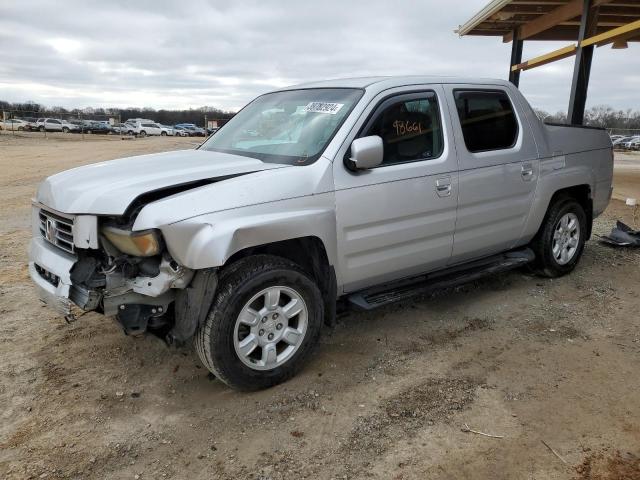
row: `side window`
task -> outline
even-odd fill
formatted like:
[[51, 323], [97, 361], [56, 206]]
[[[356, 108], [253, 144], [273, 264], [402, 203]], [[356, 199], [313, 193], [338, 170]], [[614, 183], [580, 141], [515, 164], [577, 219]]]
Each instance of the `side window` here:
[[453, 93], [466, 147], [471, 152], [477, 152], [512, 148], [516, 142], [518, 131], [518, 125], [513, 108], [508, 96], [505, 91], [471, 90], [467, 91], [457, 90]]
[[384, 153], [383, 165], [408, 162], [436, 158], [443, 152], [443, 138], [437, 98], [434, 92], [425, 92], [418, 94], [404, 95], [385, 101], [378, 109], [361, 136], [378, 135], [383, 139]]

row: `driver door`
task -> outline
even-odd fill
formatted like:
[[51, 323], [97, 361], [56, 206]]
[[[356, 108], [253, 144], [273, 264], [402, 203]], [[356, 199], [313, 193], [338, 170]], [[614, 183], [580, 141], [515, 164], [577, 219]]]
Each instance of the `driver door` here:
[[383, 138], [384, 160], [380, 166], [366, 170], [350, 171], [340, 157], [334, 161], [334, 171], [340, 280], [345, 293], [381, 283], [445, 267], [451, 257], [456, 216], [458, 189], [457, 159], [453, 143], [452, 131], [442, 89], [438, 86], [425, 86], [416, 91], [416, 86], [396, 90], [391, 96], [388, 90], [372, 102], [370, 108], [364, 112], [356, 134], [349, 137], [348, 146], [354, 138], [377, 135]]

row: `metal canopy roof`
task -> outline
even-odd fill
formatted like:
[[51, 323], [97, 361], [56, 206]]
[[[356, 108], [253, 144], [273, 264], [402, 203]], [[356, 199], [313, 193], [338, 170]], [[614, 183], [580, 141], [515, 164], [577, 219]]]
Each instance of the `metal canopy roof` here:
[[[493, 0], [464, 24], [455, 31], [460, 35], [502, 36], [504, 42], [511, 42], [514, 30], [518, 30], [520, 40], [577, 40], [579, 33], [583, 4], [583, 0]], [[593, 6], [599, 6], [595, 34], [600, 34], [640, 20], [640, 0], [593, 0]], [[636, 30], [633, 36], [626, 37], [626, 41], [640, 41], [640, 33]]]

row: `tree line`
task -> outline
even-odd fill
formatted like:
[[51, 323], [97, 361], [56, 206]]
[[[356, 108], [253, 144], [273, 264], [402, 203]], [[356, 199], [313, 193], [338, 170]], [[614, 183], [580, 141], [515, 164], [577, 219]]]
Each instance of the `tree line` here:
[[67, 109], [63, 107], [48, 107], [34, 102], [12, 103], [0, 100], [0, 118], [3, 111], [10, 112], [12, 117], [31, 117], [78, 118], [97, 119], [120, 118], [123, 122], [131, 118], [146, 118], [162, 124], [173, 125], [181, 123], [192, 123], [203, 127], [205, 115], [209, 120], [220, 120], [224, 121], [230, 119], [235, 113], [214, 107], [206, 106], [194, 109], [171, 110], [163, 109], [158, 110], [151, 108], [126, 108], [122, 109], [96, 108]]
[[[584, 123], [586, 125], [618, 130], [640, 130], [640, 111], [631, 109], [623, 110], [617, 110], [607, 105], [598, 105], [585, 110]], [[551, 114], [543, 110], [534, 109], [539, 118], [550, 122], [563, 123], [567, 123], [567, 115], [564, 111]]]
[[[225, 111], [215, 107], [205, 106], [195, 109], [169, 110], [164, 109], [142, 108], [108, 109], [100, 108], [66, 109], [62, 107], [47, 107], [34, 102], [12, 103], [0, 100], [0, 111], [8, 111], [15, 117], [23, 116], [38, 117], [61, 117], [65, 118], [76, 117], [102, 119], [111, 117], [120, 118], [124, 121], [130, 118], [147, 118], [162, 124], [174, 125], [181, 123], [192, 123], [203, 126], [205, 115], [208, 120], [225, 120], [232, 118], [235, 112]], [[632, 130], [640, 130], [640, 111], [631, 109], [623, 110], [616, 110], [610, 106], [605, 105], [593, 106], [585, 112], [585, 124], [609, 129]], [[534, 109], [539, 118], [552, 122], [561, 123], [566, 123], [567, 115], [563, 111], [552, 114], [543, 110]]]

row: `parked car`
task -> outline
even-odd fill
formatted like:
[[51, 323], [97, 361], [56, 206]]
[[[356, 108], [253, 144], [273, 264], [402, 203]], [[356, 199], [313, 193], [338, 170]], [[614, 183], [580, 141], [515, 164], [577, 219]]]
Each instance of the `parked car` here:
[[31, 128], [28, 122], [22, 119], [12, 118], [13, 119], [0, 120], [0, 130], [4, 129], [8, 131], [27, 131]]
[[74, 132], [79, 132], [81, 128], [77, 125], [65, 120], [52, 118], [42, 118], [37, 120], [36, 125], [37, 129], [42, 132], [47, 131], [57, 131], [65, 133]]
[[233, 387], [248, 390], [269, 387], [293, 376], [311, 355], [324, 325], [334, 324], [337, 301], [365, 310], [528, 264], [546, 278], [570, 274], [580, 259], [594, 219], [605, 210], [612, 193], [613, 153], [605, 129], [541, 123], [519, 90], [507, 81], [414, 76], [334, 80], [287, 88], [258, 97], [197, 149], [146, 155], [84, 166], [49, 177], [41, 184], [35, 197], [29, 271], [42, 299], [67, 313], [72, 302], [83, 310], [115, 316], [126, 334], [156, 333], [172, 345], [193, 342], [201, 361], [217, 378]]
[[20, 119], [26, 122], [27, 123], [27, 127], [25, 127], [25, 130], [36, 130], [36, 124], [37, 118], [33, 117], [21, 117]]
[[219, 130], [219, 127], [215, 127], [211, 128], [207, 128], [207, 134], [210, 135], [211, 135], [215, 133]]
[[124, 134], [129, 135], [131, 136], [136, 135], [136, 130], [137, 128], [135, 124], [128, 121], [123, 124], [124, 128], [125, 126]]
[[129, 131], [133, 134], [137, 135], [141, 137], [152, 136], [157, 136], [162, 135], [162, 128], [156, 123], [152, 121], [144, 120], [140, 120], [130, 121], [130, 120], [126, 122], [132, 127]]
[[191, 132], [187, 129], [184, 127], [177, 125], [173, 127], [174, 131], [174, 134], [177, 136], [186, 137], [191, 136]]
[[84, 132], [90, 134], [108, 134], [111, 132], [111, 128], [109, 124], [104, 122], [88, 120], [84, 122], [82, 127]]
[[110, 134], [126, 135], [128, 126], [124, 123], [114, 123], [116, 124], [110, 125]]
[[627, 136], [616, 139], [612, 143], [613, 147], [617, 147], [624, 143], [629, 141], [633, 139], [635, 137], [631, 136]]
[[620, 143], [618, 146], [626, 150], [635, 150], [640, 149], [640, 136], [636, 136], [627, 141]]
[[207, 136], [206, 132], [203, 128], [199, 127], [194, 124], [182, 123], [184, 124], [179, 124], [175, 126], [183, 128], [189, 132], [190, 136]]
[[175, 135], [175, 131], [173, 127], [165, 125], [159, 124], [158, 125], [161, 130], [161, 136], [173, 136]]

